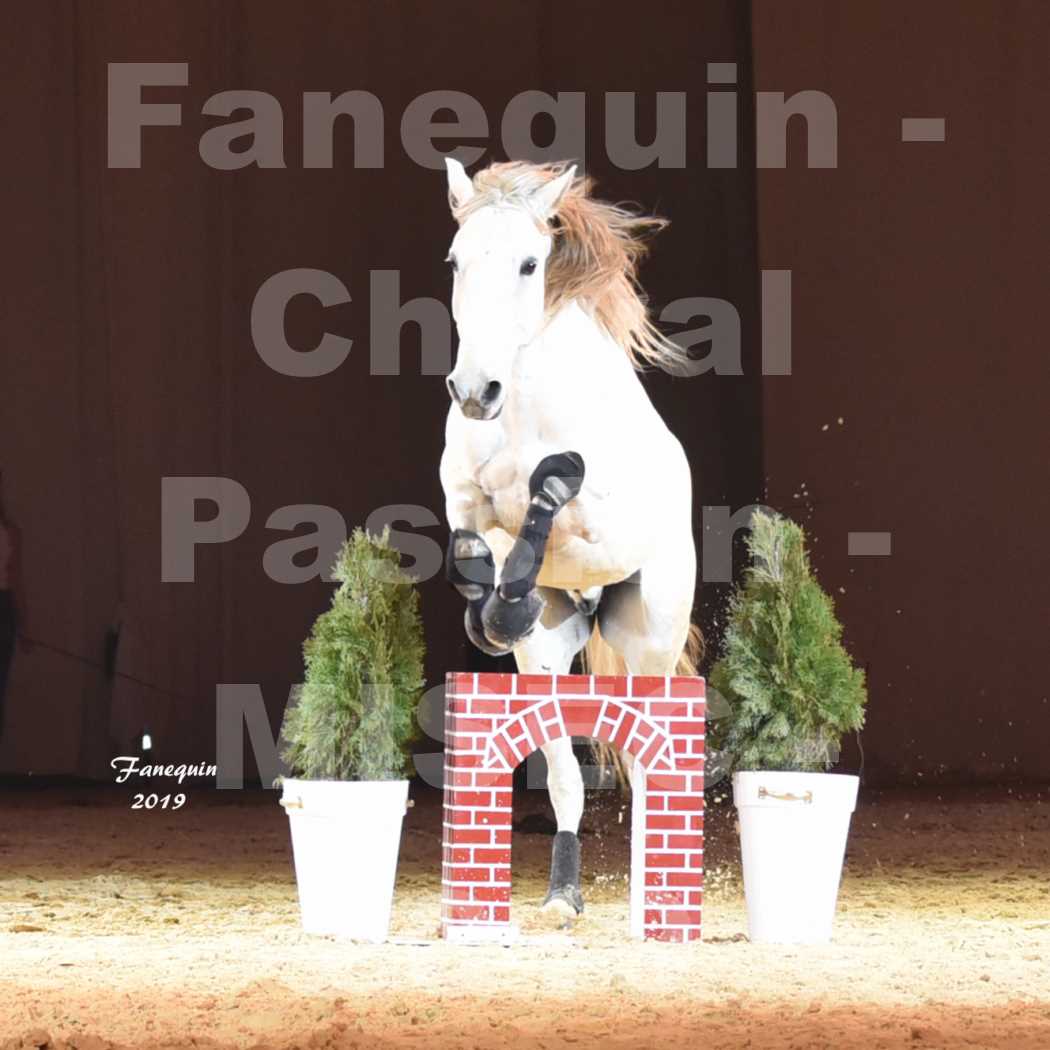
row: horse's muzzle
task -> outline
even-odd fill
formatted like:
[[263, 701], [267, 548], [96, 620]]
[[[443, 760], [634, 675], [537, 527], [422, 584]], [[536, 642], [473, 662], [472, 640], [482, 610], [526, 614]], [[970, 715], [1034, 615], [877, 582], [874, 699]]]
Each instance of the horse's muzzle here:
[[493, 380], [473, 389], [460, 387], [453, 374], [447, 378], [446, 383], [450, 396], [460, 407], [465, 417], [475, 420], [489, 420], [497, 417], [502, 408], [503, 396], [503, 386], [499, 381]]
[[473, 398], [469, 398], [459, 403], [461, 410], [465, 417], [477, 421], [493, 420], [499, 416], [502, 411], [503, 406], [502, 402], [495, 406], [491, 404], [485, 404]]

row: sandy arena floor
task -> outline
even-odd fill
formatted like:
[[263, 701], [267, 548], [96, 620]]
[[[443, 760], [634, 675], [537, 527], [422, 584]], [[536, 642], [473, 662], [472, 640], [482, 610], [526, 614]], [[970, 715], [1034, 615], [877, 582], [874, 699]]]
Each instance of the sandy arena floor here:
[[826, 948], [777, 950], [748, 944], [731, 809], [721, 805], [708, 810], [708, 873], [704, 944], [688, 946], [637, 944], [627, 938], [627, 838], [616, 797], [602, 791], [589, 806], [584, 841], [588, 910], [572, 932], [543, 928], [534, 906], [543, 894], [550, 838], [543, 833], [546, 793], [522, 792], [516, 807], [514, 916], [526, 936], [515, 948], [449, 946], [436, 939], [439, 909], [440, 799], [428, 791], [407, 818], [390, 945], [361, 946], [300, 934], [287, 822], [272, 793], [193, 791], [179, 813], [130, 811], [130, 791], [106, 789], [5, 790], [0, 798], [0, 1047], [86, 1050], [241, 1047], [312, 1050], [398, 1046], [479, 1048], [584, 1045], [812, 1048], [967, 1047], [1050, 1048], [1050, 791], [865, 793], [854, 819], [835, 942]]

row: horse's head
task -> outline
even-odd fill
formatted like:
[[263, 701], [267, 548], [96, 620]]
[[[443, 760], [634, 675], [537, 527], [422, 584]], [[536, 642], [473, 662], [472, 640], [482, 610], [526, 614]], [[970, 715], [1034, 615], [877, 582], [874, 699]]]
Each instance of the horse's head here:
[[545, 266], [553, 244], [548, 225], [564, 192], [572, 183], [575, 167], [537, 187], [534, 192], [512, 204], [492, 203], [471, 210], [468, 206], [475, 194], [475, 187], [460, 162], [447, 158], [449, 198], [454, 214], [462, 221], [449, 249], [448, 260], [453, 272], [452, 312], [460, 340], [454, 369], [447, 379], [448, 392], [467, 418], [488, 421], [500, 415], [519, 351], [539, 335], [545, 319]]

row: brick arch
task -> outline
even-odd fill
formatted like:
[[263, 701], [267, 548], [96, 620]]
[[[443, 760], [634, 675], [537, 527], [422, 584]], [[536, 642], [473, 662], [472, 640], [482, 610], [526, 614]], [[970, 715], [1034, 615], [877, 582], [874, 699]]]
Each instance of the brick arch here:
[[613, 745], [633, 755], [645, 769], [671, 771], [671, 738], [661, 724], [642, 711], [636, 710], [615, 697], [606, 696], [599, 699], [579, 698], [564, 706], [551, 697], [539, 700], [510, 718], [490, 736], [483, 760], [483, 769], [512, 769], [546, 743], [566, 736], [594, 738]]
[[451, 673], [446, 689], [446, 743], [442, 889], [442, 927], [445, 937], [468, 940], [503, 938], [510, 934], [511, 836], [513, 769], [547, 741], [569, 736], [595, 737], [634, 754], [638, 762], [632, 826], [632, 931], [651, 939], [685, 942], [700, 937], [703, 873], [704, 681], [700, 678], [677, 676], [502, 675]]

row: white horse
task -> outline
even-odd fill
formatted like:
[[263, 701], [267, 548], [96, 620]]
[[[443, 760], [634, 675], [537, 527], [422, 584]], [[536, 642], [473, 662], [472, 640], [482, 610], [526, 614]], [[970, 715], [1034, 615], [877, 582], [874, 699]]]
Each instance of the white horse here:
[[[456, 364], [446, 383], [452, 400], [440, 470], [451, 534], [447, 567], [449, 578], [467, 599], [466, 625], [471, 641], [490, 654], [513, 652], [520, 672], [567, 673], [580, 650], [593, 673], [695, 674], [700, 632], [691, 625], [696, 559], [692, 528], [691, 476], [685, 453], [650, 402], [637, 373], [647, 363], [678, 371], [686, 355], [652, 326], [634, 280], [644, 234], [665, 223], [591, 198], [590, 183], [565, 165], [496, 164], [470, 177], [456, 160], [447, 159], [449, 203], [459, 227], [447, 256], [453, 272], [452, 312], [460, 336]], [[569, 738], [545, 745], [549, 792], [557, 821], [546, 907], [572, 918], [581, 911], [578, 832], [584, 797], [582, 775]]]

